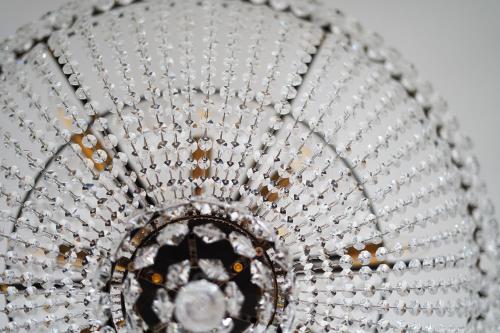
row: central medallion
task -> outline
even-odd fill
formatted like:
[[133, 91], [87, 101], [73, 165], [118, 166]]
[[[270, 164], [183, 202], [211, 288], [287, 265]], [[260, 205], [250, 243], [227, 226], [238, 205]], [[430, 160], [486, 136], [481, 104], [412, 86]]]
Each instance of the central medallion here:
[[99, 288], [109, 293], [109, 326], [113, 326], [119, 332], [137, 331], [150, 332], [263, 332], [271, 328], [285, 328], [292, 319], [292, 291], [293, 279], [287, 254], [277, 242], [273, 232], [253, 216], [226, 205], [203, 202], [188, 202], [157, 211], [142, 214], [131, 220], [131, 228], [120, 244], [113, 259], [101, 267]]

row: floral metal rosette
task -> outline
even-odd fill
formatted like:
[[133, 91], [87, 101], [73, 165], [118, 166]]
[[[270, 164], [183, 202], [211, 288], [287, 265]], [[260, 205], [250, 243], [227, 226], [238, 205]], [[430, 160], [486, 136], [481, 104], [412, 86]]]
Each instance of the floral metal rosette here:
[[288, 255], [276, 242], [276, 237], [261, 221], [230, 206], [198, 201], [175, 205], [158, 211], [141, 214], [130, 220], [128, 234], [116, 249], [113, 260], [105, 258], [100, 262], [93, 285], [105, 294], [100, 299], [102, 318], [119, 331], [126, 331], [132, 327], [134, 331], [149, 330], [156, 332], [166, 329], [205, 332], [215, 329], [221, 332], [263, 331], [274, 326], [288, 327], [293, 319], [292, 291], [293, 276]]

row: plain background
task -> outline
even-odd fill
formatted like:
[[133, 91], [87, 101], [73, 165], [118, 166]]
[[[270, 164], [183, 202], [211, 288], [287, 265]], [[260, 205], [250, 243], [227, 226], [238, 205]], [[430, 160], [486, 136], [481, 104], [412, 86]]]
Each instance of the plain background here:
[[[330, 5], [340, 9], [348, 15], [358, 18], [365, 28], [377, 32], [384, 37], [387, 44], [398, 49], [406, 59], [414, 63], [421, 77], [432, 82], [435, 88], [448, 100], [451, 111], [455, 113], [461, 121], [462, 131], [471, 137], [475, 144], [475, 152], [482, 167], [481, 172], [482, 176], [487, 182], [490, 195], [497, 207], [500, 207], [500, 48], [500, 1], [494, 0], [423, 0], [416, 2], [393, 0], [365, 1], [343, 0], [322, 0]], [[36, 19], [48, 10], [56, 8], [66, 0], [0, 0], [0, 40], [13, 33], [18, 26]]]

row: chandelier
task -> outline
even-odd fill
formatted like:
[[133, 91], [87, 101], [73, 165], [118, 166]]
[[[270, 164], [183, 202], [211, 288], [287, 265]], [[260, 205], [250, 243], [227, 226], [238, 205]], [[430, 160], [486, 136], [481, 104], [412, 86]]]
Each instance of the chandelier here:
[[456, 119], [447, 110], [447, 105], [399, 54], [347, 16], [315, 0], [101, 0], [70, 2], [20, 30], [0, 45], [0, 128], [1, 148], [0, 219], [0, 331], [5, 332], [391, 332], [492, 332], [500, 330], [499, 229], [467, 137], [460, 133]]

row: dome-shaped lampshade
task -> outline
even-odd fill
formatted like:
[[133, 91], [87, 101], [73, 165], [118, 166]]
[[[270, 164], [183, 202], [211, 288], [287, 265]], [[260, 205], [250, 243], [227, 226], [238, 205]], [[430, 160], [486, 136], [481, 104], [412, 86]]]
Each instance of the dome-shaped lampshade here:
[[315, 1], [163, 0], [139, 1], [72, 1], [0, 44], [1, 227], [0, 232], [0, 328], [6, 332], [407, 332], [496, 332], [499, 328], [499, 231], [466, 137], [462, 136], [445, 103], [394, 50], [384, 46], [379, 36], [364, 31], [357, 22]]

